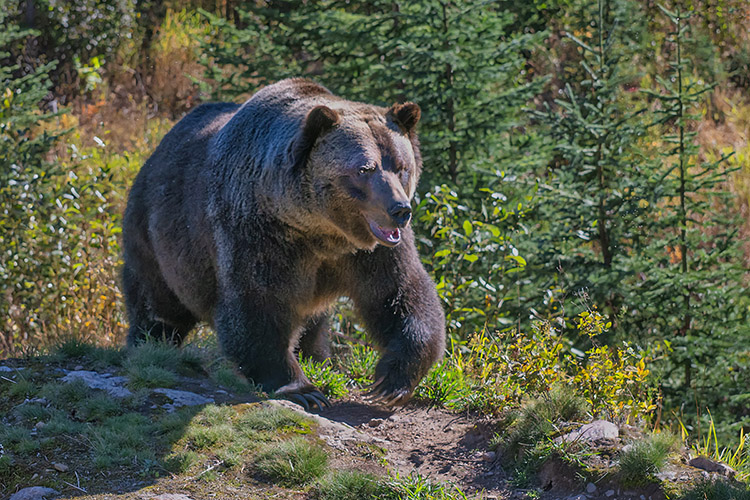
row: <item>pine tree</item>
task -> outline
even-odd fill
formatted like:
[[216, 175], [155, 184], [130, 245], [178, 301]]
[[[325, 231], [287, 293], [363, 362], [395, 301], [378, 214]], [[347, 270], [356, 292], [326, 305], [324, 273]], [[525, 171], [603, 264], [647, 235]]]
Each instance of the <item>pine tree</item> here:
[[[539, 225], [533, 240], [531, 271], [535, 276], [534, 286], [582, 293], [588, 302], [604, 309], [613, 322], [622, 305], [624, 280], [633, 272], [628, 266], [629, 253], [640, 241], [639, 219], [643, 216], [643, 200], [653, 188], [643, 173], [643, 166], [635, 145], [647, 130], [639, 118], [644, 110], [625, 93], [624, 86], [639, 78], [628, 63], [634, 56], [633, 33], [626, 33], [624, 23], [632, 4], [619, 0], [599, 0], [593, 3], [595, 21], [585, 40], [568, 31], [567, 36], [582, 54], [578, 67], [572, 73], [578, 80], [563, 86], [561, 98], [536, 115], [549, 131], [554, 145], [552, 161], [541, 183], [536, 212]], [[588, 19], [585, 23], [577, 32], [586, 34]], [[576, 311], [567, 311], [571, 317]]]
[[745, 272], [738, 234], [740, 224], [732, 195], [725, 189], [730, 170], [726, 155], [712, 161], [700, 161], [700, 149], [696, 142], [695, 125], [700, 118], [700, 107], [713, 87], [695, 78], [691, 66], [690, 14], [678, 2], [672, 10], [661, 7], [672, 28], [668, 35], [671, 75], [667, 78], [658, 77], [659, 90], [646, 92], [659, 104], [654, 125], [664, 132], [660, 166], [655, 173], [661, 190], [655, 219], [648, 224], [656, 236], [633, 263], [640, 279], [635, 281], [629, 301], [633, 310], [631, 328], [653, 342], [663, 342], [668, 351], [662, 373], [662, 386], [668, 404], [673, 408], [698, 406], [697, 411], [686, 411], [684, 417], [689, 423], [708, 405], [717, 421], [732, 422], [731, 428], [738, 430], [750, 422], [743, 409], [750, 395], [747, 388], [750, 335], [747, 318], [750, 297], [743, 283]]

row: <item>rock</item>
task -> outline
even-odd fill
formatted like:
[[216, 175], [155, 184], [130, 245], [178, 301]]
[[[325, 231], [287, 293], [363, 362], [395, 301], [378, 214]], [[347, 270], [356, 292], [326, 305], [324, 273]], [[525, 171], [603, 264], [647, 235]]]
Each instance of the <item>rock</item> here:
[[607, 497], [611, 497], [615, 495], [615, 491], [613, 490], [609, 490], [605, 492], [605, 496]]
[[60, 495], [61, 494], [57, 491], [51, 488], [35, 486], [37, 487], [28, 487], [20, 490], [11, 496], [8, 500], [50, 500]]
[[104, 390], [112, 396], [120, 398], [131, 396], [132, 392], [126, 388], [121, 386], [127, 382], [127, 377], [112, 376], [109, 374], [100, 374], [94, 371], [76, 370], [68, 373], [62, 380], [66, 382], [71, 382], [75, 380], [83, 380], [89, 388]]
[[39, 422], [37, 422], [34, 427], [37, 429], [41, 429], [46, 426], [46, 423], [41, 421]]
[[83, 370], [84, 367], [81, 365], [76, 365], [78, 366], [74, 367], [74, 370], [78, 371]]
[[384, 421], [384, 419], [380, 418], [372, 418], [368, 423], [368, 427], [374, 428], [380, 426]]
[[157, 496], [147, 497], [151, 500], [192, 500], [191, 498], [183, 494], [165, 493]]
[[587, 484], [586, 488], [586, 492], [590, 494], [592, 494], [596, 492], [597, 488], [595, 484], [590, 482], [590, 483]]
[[494, 461], [496, 458], [496, 452], [491, 451], [484, 453], [483, 457], [485, 461]]
[[0, 372], [11, 372], [15, 371], [15, 369], [10, 367], [0, 365]]
[[579, 441], [590, 442], [613, 439], [617, 438], [619, 434], [619, 430], [616, 424], [603, 420], [597, 420], [587, 424], [583, 425], [577, 429], [565, 435], [559, 437], [554, 440], [557, 442], [574, 442]]
[[209, 404], [215, 402], [214, 398], [207, 397], [191, 392], [172, 389], [158, 388], [153, 392], [162, 394], [172, 400], [171, 404], [162, 405], [169, 413], [174, 412], [177, 408], [185, 406], [193, 406]]
[[69, 470], [69, 466], [63, 463], [53, 463], [53, 468], [59, 472], [66, 472]]
[[385, 440], [366, 434], [345, 423], [333, 421], [316, 414], [308, 413], [299, 405], [290, 401], [284, 400], [270, 400], [260, 403], [248, 403], [257, 405], [286, 408], [296, 412], [308, 419], [314, 421], [317, 426], [317, 430], [319, 437], [325, 441], [328, 446], [341, 451], [351, 452], [354, 444], [359, 443], [375, 444], [379, 445], [386, 442]]
[[583, 494], [580, 494], [572, 496], [566, 498], [566, 500], [588, 500], [589, 497], [587, 495]]
[[726, 477], [731, 478], [735, 477], [736, 471], [727, 465], [717, 461], [715, 461], [703, 456], [699, 456], [690, 460], [689, 465], [696, 468], [701, 469], [705, 471], [718, 473]]

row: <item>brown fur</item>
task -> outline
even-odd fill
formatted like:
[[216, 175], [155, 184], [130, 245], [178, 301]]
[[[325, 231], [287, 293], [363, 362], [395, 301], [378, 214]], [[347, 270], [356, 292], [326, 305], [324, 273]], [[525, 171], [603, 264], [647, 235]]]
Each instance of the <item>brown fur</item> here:
[[376, 369], [376, 388], [388, 402], [403, 403], [433, 363], [442, 355], [445, 339], [444, 318], [434, 285], [420, 263], [409, 224], [411, 212], [409, 205], [422, 167], [415, 127], [420, 116], [419, 107], [410, 103], [384, 108], [343, 100], [311, 81], [292, 78], [264, 88], [242, 106], [219, 104], [201, 106], [174, 127], [142, 168], [131, 191], [124, 221], [124, 284], [130, 324], [129, 343], [166, 332], [179, 343], [198, 320], [208, 321], [216, 331], [222, 347], [246, 375], [267, 389], [314, 401], [314, 388], [300, 370], [294, 351], [299, 344], [307, 354], [320, 359], [327, 354], [326, 312], [337, 296], [349, 296], [383, 355]]

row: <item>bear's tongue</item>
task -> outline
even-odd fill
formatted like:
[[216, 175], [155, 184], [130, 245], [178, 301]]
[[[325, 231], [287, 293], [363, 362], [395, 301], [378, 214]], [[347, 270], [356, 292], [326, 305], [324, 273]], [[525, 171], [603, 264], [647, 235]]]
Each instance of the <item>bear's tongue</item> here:
[[392, 243], [398, 243], [400, 240], [400, 229], [398, 228], [391, 230], [383, 228], [379, 226], [379, 228], [382, 232], [386, 240]]
[[395, 245], [399, 243], [401, 238], [400, 229], [398, 228], [391, 229], [383, 227], [376, 223], [371, 220], [370, 225], [372, 232], [376, 237], [380, 241], [388, 245]]

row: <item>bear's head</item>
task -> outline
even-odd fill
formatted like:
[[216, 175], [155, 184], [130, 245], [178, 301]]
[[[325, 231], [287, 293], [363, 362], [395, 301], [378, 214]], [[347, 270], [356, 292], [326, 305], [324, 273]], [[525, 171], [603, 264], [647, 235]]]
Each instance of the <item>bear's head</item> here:
[[338, 231], [358, 249], [372, 249], [377, 245], [394, 246], [400, 243], [403, 229], [410, 223], [412, 212], [410, 204], [421, 170], [421, 158], [415, 130], [421, 114], [419, 106], [413, 103], [397, 104], [388, 109], [345, 101], [334, 102], [329, 105], [320, 105], [309, 111], [297, 139], [296, 168], [308, 185], [309, 197], [313, 199], [318, 213], [322, 212]]

